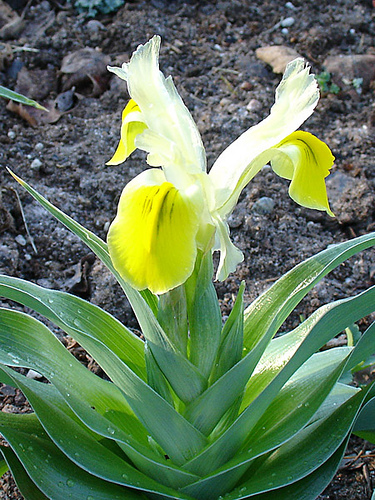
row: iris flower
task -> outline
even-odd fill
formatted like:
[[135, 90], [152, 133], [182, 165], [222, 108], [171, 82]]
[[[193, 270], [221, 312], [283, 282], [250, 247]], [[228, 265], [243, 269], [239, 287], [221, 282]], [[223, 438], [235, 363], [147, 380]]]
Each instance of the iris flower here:
[[193, 272], [198, 252], [221, 251], [216, 278], [223, 281], [243, 259], [243, 254], [231, 241], [226, 220], [233, 210], [243, 189], [267, 162], [279, 176], [291, 180], [289, 191], [291, 198], [304, 207], [325, 211], [332, 216], [327, 197], [325, 181], [334, 159], [328, 147], [312, 134], [296, 130], [312, 113], [318, 101], [319, 93], [316, 81], [301, 57], [291, 62], [287, 67], [281, 82], [277, 88], [275, 102], [268, 117], [245, 132], [222, 152], [208, 173], [205, 152], [199, 132], [193, 119], [178, 93], [170, 76], [165, 78], [158, 66], [160, 36], [154, 36], [149, 42], [138, 47], [128, 63], [123, 64], [121, 68], [109, 67], [110, 71], [126, 81], [131, 99], [122, 113], [121, 137], [117, 150], [108, 164], [115, 165], [123, 162], [137, 148], [147, 152], [147, 162], [150, 167], [130, 181], [125, 187], [120, 198], [117, 215], [110, 227], [108, 235], [108, 248], [115, 268], [138, 291], [147, 288], [159, 295], [185, 282]]

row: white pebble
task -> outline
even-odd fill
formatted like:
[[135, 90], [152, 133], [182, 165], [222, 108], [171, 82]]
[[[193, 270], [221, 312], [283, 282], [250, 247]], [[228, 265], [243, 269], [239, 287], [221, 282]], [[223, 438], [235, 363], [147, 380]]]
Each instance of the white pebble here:
[[285, 35], [287, 35], [289, 32], [290, 31], [286, 28], [282, 28], [281, 33]]
[[37, 170], [42, 166], [42, 162], [37, 158], [32, 161], [31, 165], [30, 165], [33, 170]]
[[35, 145], [35, 149], [36, 151], [40, 151], [44, 148], [44, 144], [40, 142]]
[[285, 5], [285, 7], [290, 9], [292, 10], [296, 10], [296, 9], [295, 5], [291, 2], [288, 1]]
[[42, 378], [42, 375], [34, 370], [30, 369], [27, 374], [26, 377], [26, 378], [33, 379], [38, 379]]
[[15, 237], [15, 241], [20, 245], [22, 246], [26, 246], [27, 242], [27, 241], [23, 235], [20, 234]]
[[295, 20], [293, 17], [288, 17], [282, 20], [281, 19], [280, 26], [283, 28], [291, 27], [294, 24]]
[[15, 139], [16, 135], [16, 133], [12, 130], [10, 130], [7, 135], [9, 135], [7, 136], [11, 139]]

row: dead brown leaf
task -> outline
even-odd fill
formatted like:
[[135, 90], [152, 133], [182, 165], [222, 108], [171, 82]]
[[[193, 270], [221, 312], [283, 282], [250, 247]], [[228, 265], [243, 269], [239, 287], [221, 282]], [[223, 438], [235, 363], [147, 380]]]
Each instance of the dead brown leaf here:
[[256, 56], [261, 60], [265, 62], [271, 66], [274, 73], [283, 73], [288, 63], [297, 58], [302, 56], [293, 49], [289, 47], [285, 46], [278, 46], [267, 46], [256, 49]]

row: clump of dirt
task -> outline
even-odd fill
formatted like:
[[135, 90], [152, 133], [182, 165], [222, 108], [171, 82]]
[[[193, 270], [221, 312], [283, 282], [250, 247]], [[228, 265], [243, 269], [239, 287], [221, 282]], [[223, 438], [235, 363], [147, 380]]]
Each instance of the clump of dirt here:
[[[323, 72], [325, 61], [346, 56], [374, 55], [374, 9], [371, 1], [342, 0], [338, 2], [303, 0], [280, 2], [265, 0], [177, 1], [157, 0], [128, 2], [114, 14], [91, 19], [77, 13], [69, 3], [33, 0], [22, 16], [22, 2], [16, 6], [23, 23], [0, 44], [0, 84], [15, 89], [22, 84], [22, 92], [38, 92], [37, 97], [54, 108], [57, 120], [53, 123], [40, 116], [33, 121], [6, 109], [6, 101], [0, 104], [0, 159], [2, 167], [0, 171], [0, 272], [30, 280], [46, 287], [71, 291], [103, 307], [135, 330], [137, 323], [123, 294], [103, 267], [76, 238], [49, 216], [16, 185], [3, 167], [9, 167], [65, 212], [104, 239], [114, 215], [122, 187], [145, 167], [145, 156], [137, 150], [125, 164], [115, 167], [104, 166], [117, 145], [122, 110], [128, 98], [124, 83], [105, 72], [105, 65], [126, 62], [135, 48], [156, 33], [163, 39], [160, 61], [162, 71], [173, 76], [178, 89], [198, 124], [206, 148], [209, 166], [226, 146], [248, 128], [268, 115], [280, 76], [256, 56], [256, 49], [273, 45], [289, 47], [305, 58], [318, 76]], [[244, 253], [245, 259], [234, 275], [216, 286], [224, 314], [228, 313], [241, 280], [246, 282], [245, 300], [248, 304], [288, 269], [327, 246], [375, 229], [375, 202], [374, 134], [375, 130], [374, 83], [369, 77], [374, 68], [370, 58], [367, 66], [330, 66], [342, 72], [331, 76], [339, 87], [338, 93], [324, 92], [314, 115], [302, 126], [329, 144], [337, 160], [328, 181], [329, 195], [336, 218], [297, 206], [288, 196], [288, 182], [276, 176], [269, 167], [265, 167], [243, 192], [229, 223], [234, 242]], [[375, 282], [375, 252], [367, 251], [349, 260], [323, 280], [299, 306], [281, 330], [289, 330], [324, 303], [358, 293]], [[341, 470], [321, 499], [370, 499], [375, 477], [374, 448], [355, 440], [347, 453], [353, 457], [364, 449], [356, 463]], [[4, 478], [1, 498], [21, 498]], [[2, 404], [16, 406], [16, 395], [1, 395]], [[374, 315], [363, 320], [360, 325], [363, 329], [374, 320]], [[20, 412], [26, 403], [17, 399]]]

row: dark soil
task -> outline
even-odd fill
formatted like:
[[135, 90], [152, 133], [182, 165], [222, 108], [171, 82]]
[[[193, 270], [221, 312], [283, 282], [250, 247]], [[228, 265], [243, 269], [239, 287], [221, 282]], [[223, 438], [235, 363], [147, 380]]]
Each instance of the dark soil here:
[[[4, 168], [9, 167], [65, 212], [103, 238], [114, 215], [122, 187], [146, 166], [142, 152], [135, 152], [125, 164], [115, 167], [105, 167], [117, 144], [122, 110], [128, 98], [124, 83], [105, 72], [106, 63], [118, 65], [128, 60], [133, 50], [156, 33], [162, 36], [161, 68], [165, 74], [172, 74], [178, 89], [199, 126], [211, 165], [220, 152], [241, 133], [268, 115], [280, 76], [255, 55], [256, 48], [272, 45], [287, 45], [308, 60], [316, 74], [322, 73], [326, 57], [375, 55], [375, 9], [371, 1], [339, 0], [335, 2], [308, 0], [281, 2], [267, 0], [179, 1], [158, 0], [128, 2], [113, 15], [98, 15], [94, 20], [55, 0], [34, 0], [26, 7], [21, 2], [13, 6], [20, 15], [24, 11], [24, 25], [0, 44], [0, 84], [20, 91], [43, 102], [55, 101], [56, 123], [48, 123], [26, 111], [28, 121], [6, 108], [6, 101], [0, 102], [0, 183], [0, 272], [30, 280], [46, 287], [73, 292], [103, 307], [133, 328], [138, 328], [126, 299], [109, 274], [80, 241], [53, 219], [16, 185]], [[314, 115], [302, 126], [329, 144], [337, 160], [328, 181], [330, 202], [336, 218], [297, 206], [288, 196], [288, 182], [276, 177], [268, 166], [246, 188], [230, 221], [232, 238], [245, 254], [245, 261], [226, 282], [216, 284], [224, 315], [228, 313], [241, 280], [246, 280], [246, 303], [250, 302], [282, 274], [302, 260], [330, 245], [375, 230], [375, 110], [374, 105], [375, 63], [371, 58], [352, 73], [345, 66], [332, 78], [340, 87], [339, 93], [324, 92]], [[324, 303], [358, 293], [374, 283], [375, 256], [372, 250], [354, 257], [334, 271], [311, 292], [283, 327], [289, 329]], [[342, 467], [330, 486], [319, 499], [370, 500], [375, 483], [375, 447], [353, 438]], [[1, 411], [28, 411], [27, 403], [21, 393], [0, 389]], [[66, 74], [65, 56], [85, 48], [96, 49], [85, 53], [86, 66], [76, 66], [83, 57], [73, 58], [73, 73]], [[8, 475], [3, 477], [1, 499], [21, 499]], [[94, 365], [77, 346], [70, 346], [87, 363]], [[374, 320], [374, 315], [359, 322], [362, 330]]]

